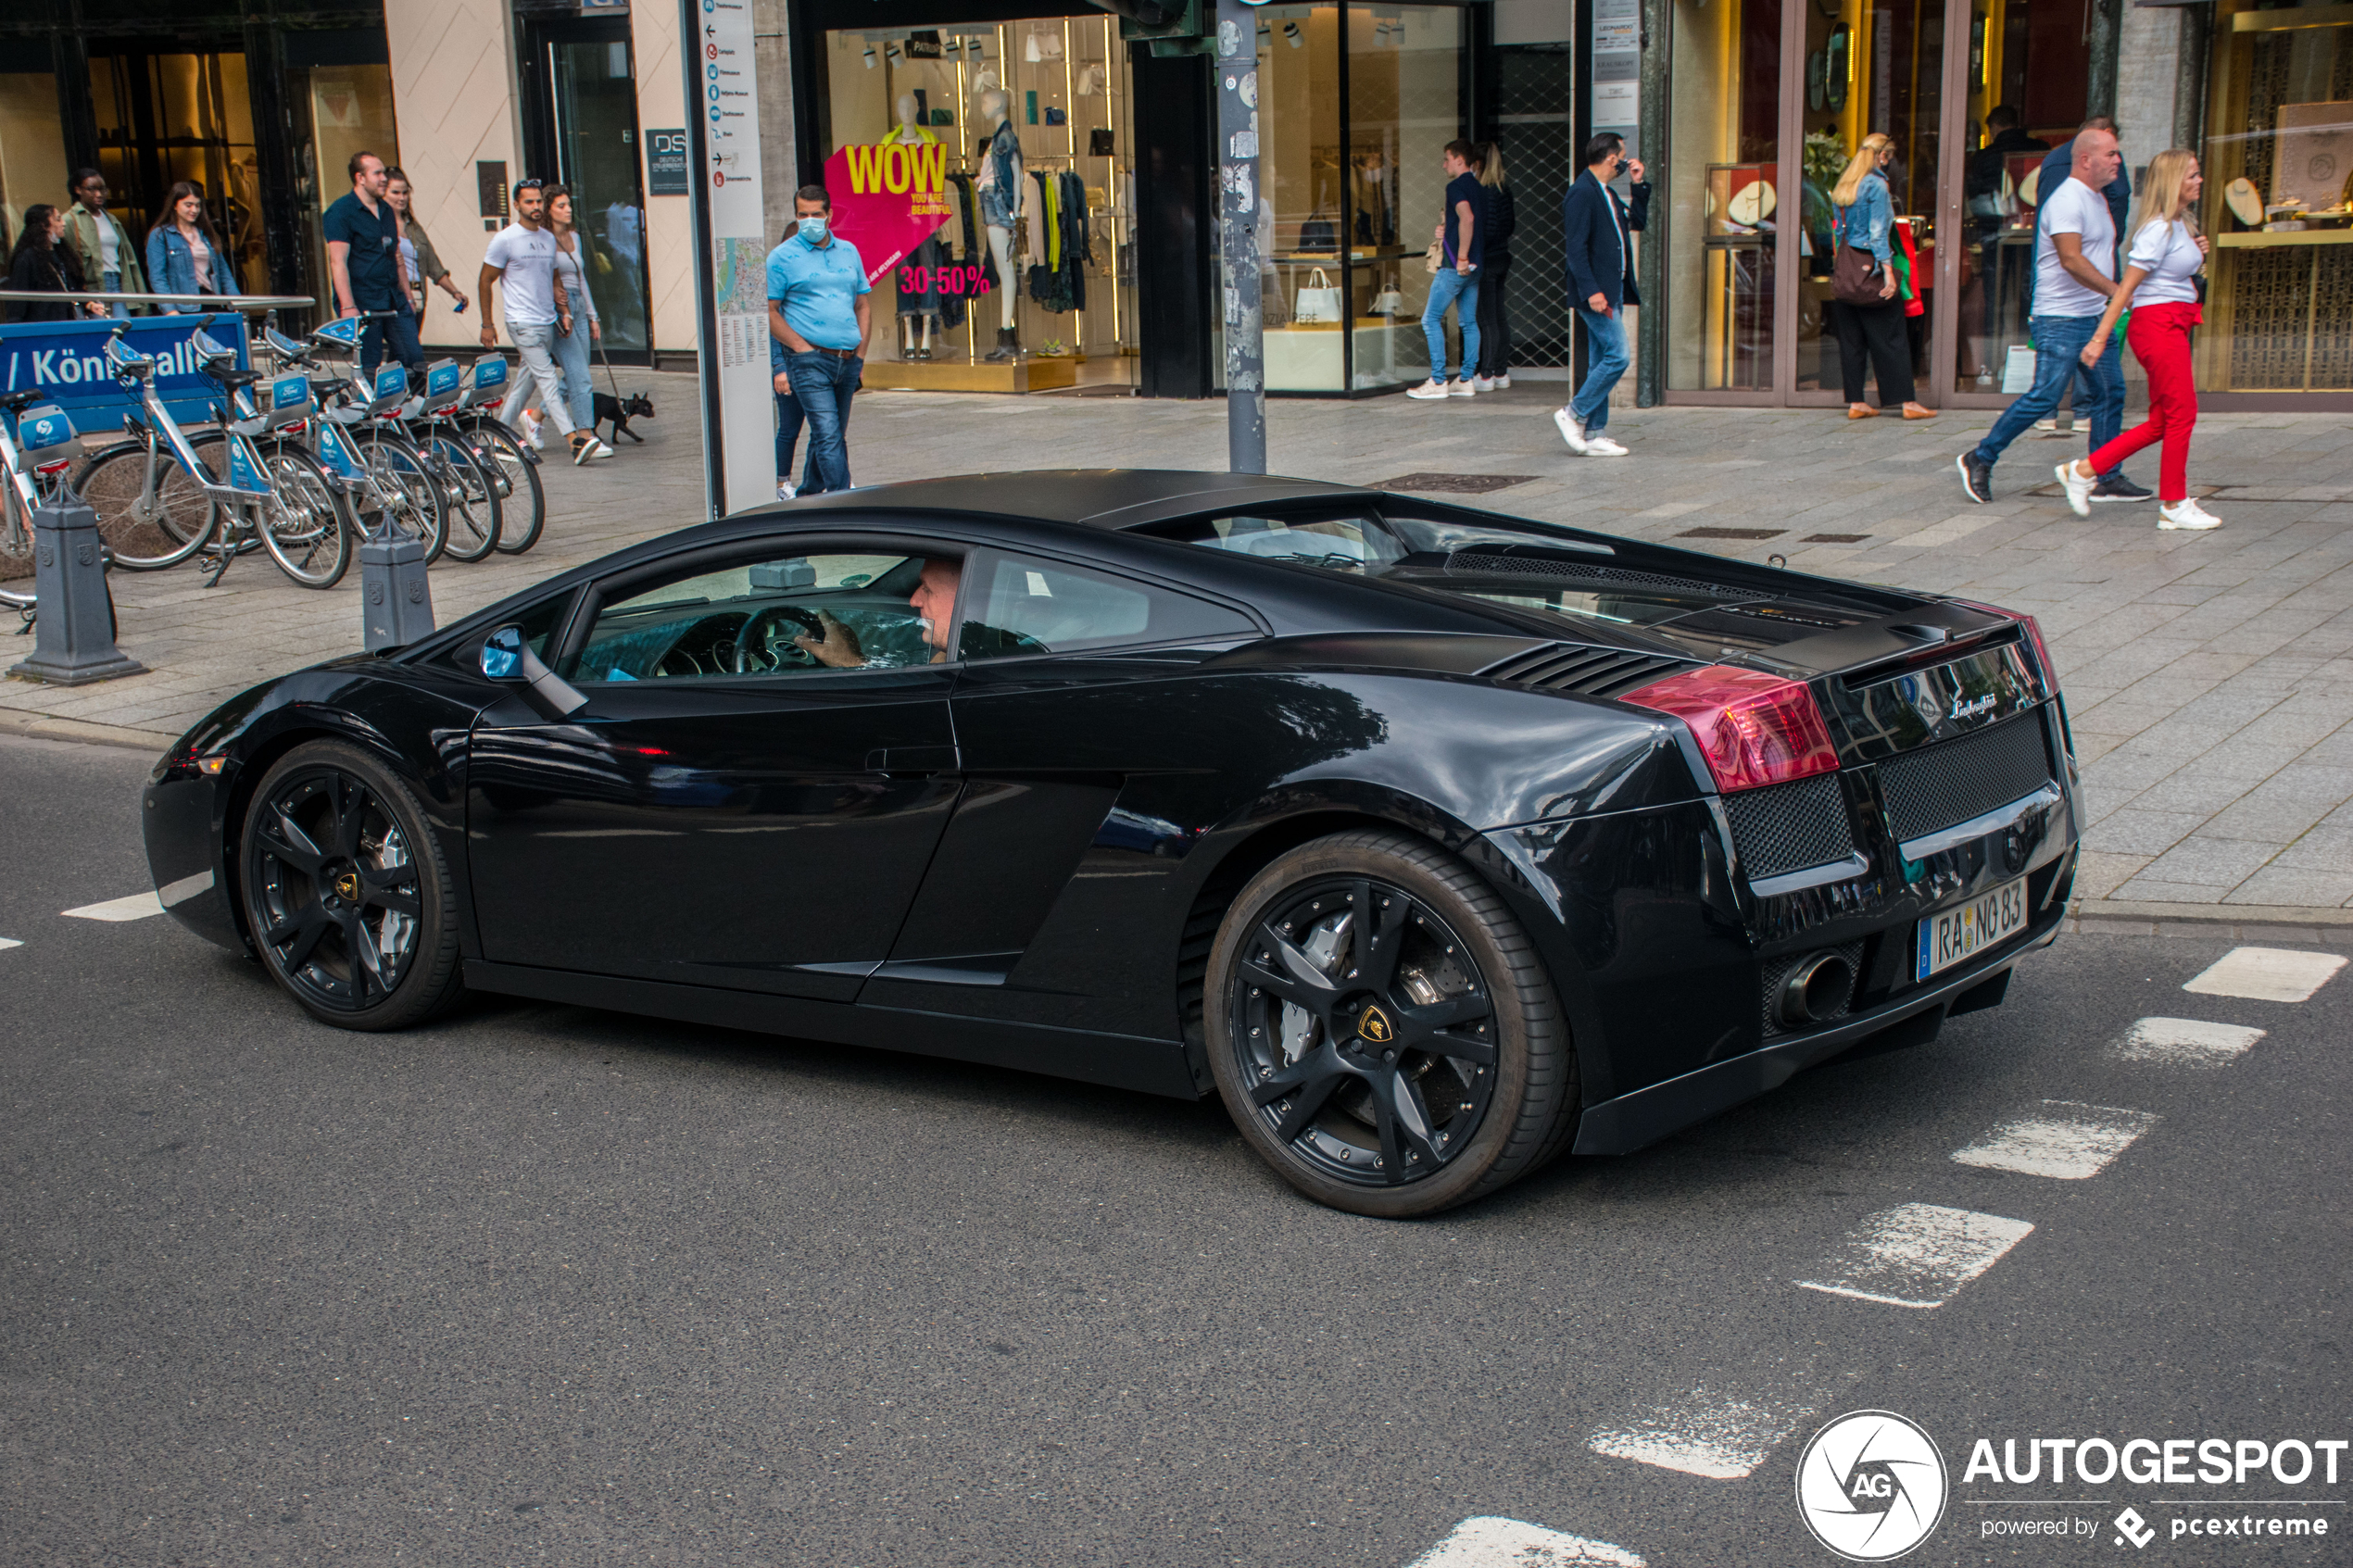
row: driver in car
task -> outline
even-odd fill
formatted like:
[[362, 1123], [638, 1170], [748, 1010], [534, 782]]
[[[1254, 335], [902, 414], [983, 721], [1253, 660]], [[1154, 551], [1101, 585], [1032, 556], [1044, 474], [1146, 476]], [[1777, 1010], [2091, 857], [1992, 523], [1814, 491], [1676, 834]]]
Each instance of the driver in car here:
[[[955, 601], [961, 577], [961, 560], [950, 558], [926, 558], [922, 569], [919, 584], [908, 601], [920, 619], [922, 639], [934, 649], [929, 663], [946, 662], [952, 657], [948, 641], [954, 626]], [[869, 661], [853, 629], [822, 608], [818, 613], [822, 639], [803, 634], [793, 639], [796, 646], [828, 668], [841, 669], [864, 667]]]

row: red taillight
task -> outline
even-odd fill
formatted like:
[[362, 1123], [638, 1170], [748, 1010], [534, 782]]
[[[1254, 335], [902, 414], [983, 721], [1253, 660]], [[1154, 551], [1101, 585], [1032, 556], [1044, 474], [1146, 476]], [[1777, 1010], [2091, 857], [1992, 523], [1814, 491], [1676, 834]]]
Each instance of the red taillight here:
[[1628, 694], [1619, 700], [1667, 713], [1683, 720], [1696, 738], [1719, 791], [1730, 792], [1792, 781], [1838, 770], [1838, 757], [1812, 693], [1803, 682], [1718, 664], [1671, 676]]
[[2056, 670], [2047, 644], [2034, 617], [1990, 605], [1969, 601], [1952, 601], [1966, 608], [2016, 621], [2022, 625], [2032, 647], [2040, 675], [2048, 690], [2056, 692], [2058, 685]]

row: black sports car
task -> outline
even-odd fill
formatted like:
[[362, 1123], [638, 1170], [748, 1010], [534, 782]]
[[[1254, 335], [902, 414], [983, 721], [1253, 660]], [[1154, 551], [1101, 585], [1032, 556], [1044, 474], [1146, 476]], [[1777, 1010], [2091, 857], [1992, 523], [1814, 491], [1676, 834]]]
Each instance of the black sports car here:
[[154, 881], [182, 924], [258, 960], [315, 1017], [362, 1030], [414, 1023], [472, 988], [1008, 1065], [1179, 1097], [1220, 1094], [1250, 1144], [1302, 1192], [1368, 1215], [1427, 1214], [1491, 1191], [1560, 1154], [1628, 1151], [1743, 1100], [1832, 1055], [1929, 1040], [1947, 1016], [1999, 1004], [2018, 958], [2057, 934], [2075, 866], [2074, 767], [2063, 708], [2035, 622], [1994, 608], [1818, 578], [1380, 492], [1214, 472], [1101, 470], [986, 475], [853, 490], [674, 533], [566, 573], [408, 648], [335, 660], [258, 685], [202, 721], [157, 766], [143, 813]]

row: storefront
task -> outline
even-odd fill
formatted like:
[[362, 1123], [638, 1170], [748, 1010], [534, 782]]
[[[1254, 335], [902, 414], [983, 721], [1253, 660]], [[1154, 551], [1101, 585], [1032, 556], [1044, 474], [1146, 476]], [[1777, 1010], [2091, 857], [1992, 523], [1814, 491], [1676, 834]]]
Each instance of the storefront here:
[[1662, 282], [1656, 386], [1668, 402], [1832, 406], [1843, 401], [1831, 295], [1832, 189], [1864, 135], [1883, 132], [1896, 144], [1890, 180], [1914, 307], [1908, 328], [1921, 401], [1950, 408], [2000, 407], [2016, 386], [2013, 355], [2025, 350], [2042, 159], [2095, 109], [2120, 119], [2131, 173], [2207, 111], [2205, 226], [2218, 245], [2197, 350], [2200, 391], [2284, 408], [2281, 396], [2353, 390], [2353, 262], [2344, 186], [2353, 156], [2353, 7], [2265, 6], [2229, 0], [2146, 13], [1993, 0], [1648, 0], [1667, 32], [1667, 88], [1656, 159], [1664, 175], [1649, 236]]

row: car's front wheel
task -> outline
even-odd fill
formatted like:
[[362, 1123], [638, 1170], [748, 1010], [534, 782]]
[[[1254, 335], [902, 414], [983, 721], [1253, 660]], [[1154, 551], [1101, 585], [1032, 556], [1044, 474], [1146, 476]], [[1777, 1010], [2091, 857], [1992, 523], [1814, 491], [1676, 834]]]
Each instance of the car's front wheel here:
[[417, 1022], [441, 1009], [460, 991], [454, 890], [440, 851], [414, 792], [372, 757], [342, 742], [320, 741], [299, 746], [271, 768], [252, 799], [243, 825], [243, 892], [250, 933], [264, 963], [280, 985], [316, 1018], [339, 1027], [384, 1031]]
[[1535, 1169], [1558, 1149], [1579, 1101], [1575, 1063], [1556, 995], [1527, 935], [1501, 899], [1462, 863], [1429, 844], [1377, 829], [1324, 837], [1278, 858], [1249, 883], [1230, 909], [1210, 955], [1203, 1018], [1214, 1073], [1229, 1112], [1252, 1147], [1292, 1185], [1327, 1205], [1396, 1219], [1433, 1213], [1486, 1194]]

